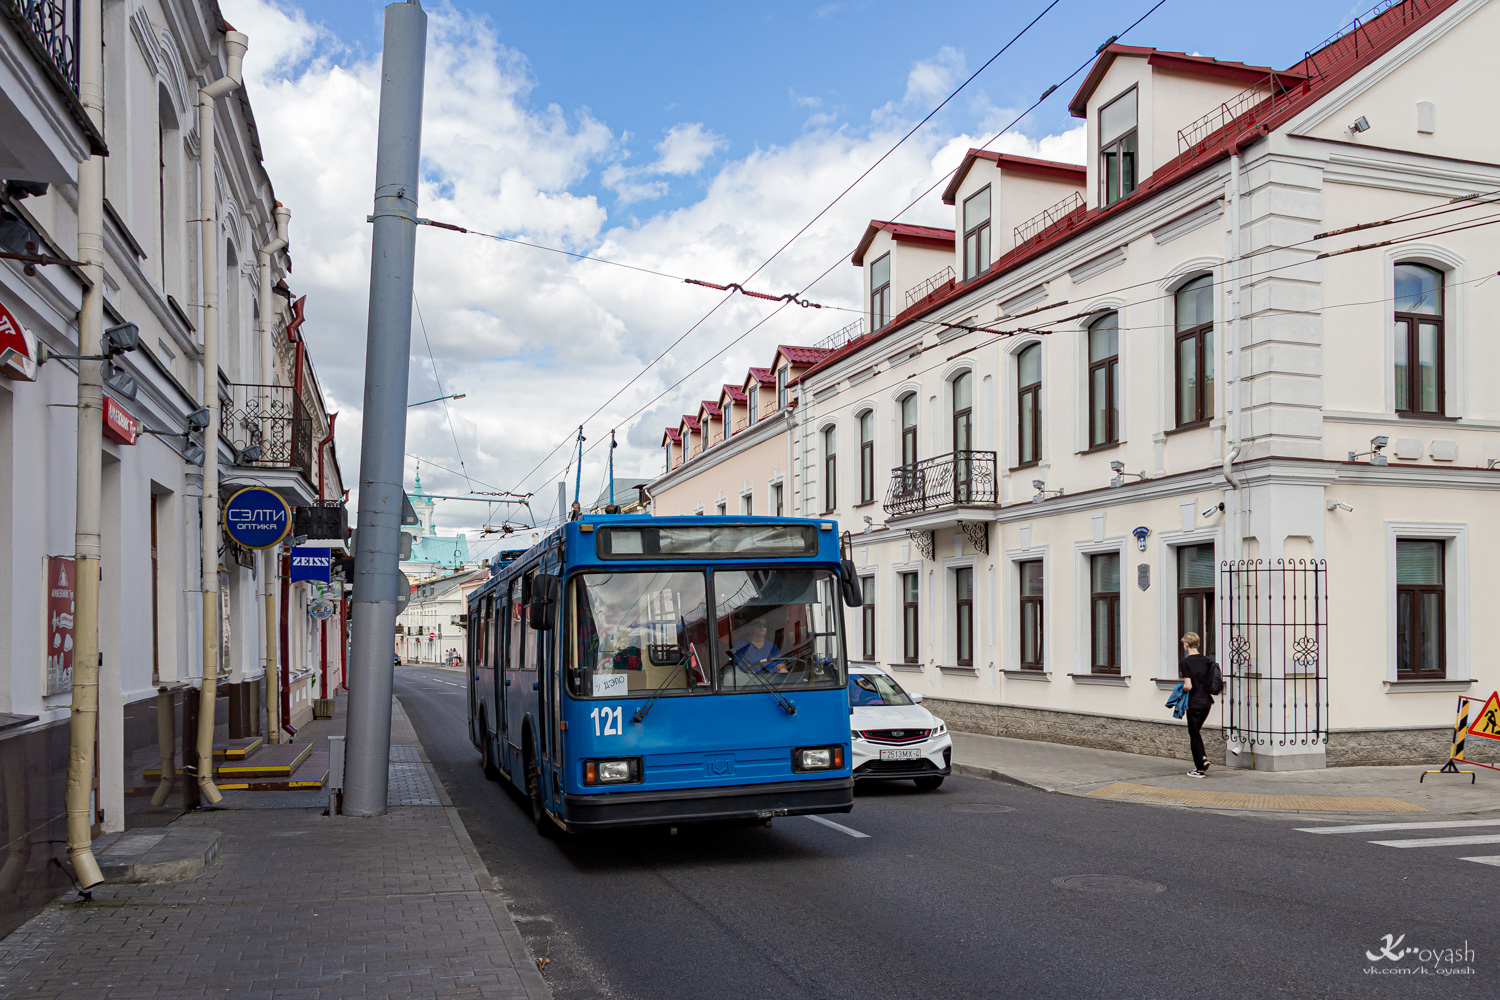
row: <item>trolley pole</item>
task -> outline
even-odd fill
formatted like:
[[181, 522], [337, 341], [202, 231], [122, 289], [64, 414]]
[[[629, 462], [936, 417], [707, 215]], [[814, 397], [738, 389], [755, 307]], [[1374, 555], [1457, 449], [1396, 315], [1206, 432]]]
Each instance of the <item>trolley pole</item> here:
[[385, 7], [360, 470], [358, 524], [352, 616], [352, 650], [344, 805], [345, 815], [376, 816], [386, 812], [400, 525], [403, 505], [404, 456], [425, 55], [426, 14], [416, 0]]

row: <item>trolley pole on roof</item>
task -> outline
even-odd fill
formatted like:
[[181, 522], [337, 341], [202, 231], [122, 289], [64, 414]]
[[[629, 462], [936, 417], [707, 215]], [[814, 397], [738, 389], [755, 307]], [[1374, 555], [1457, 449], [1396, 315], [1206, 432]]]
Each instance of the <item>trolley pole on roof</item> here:
[[385, 7], [360, 470], [358, 524], [352, 616], [352, 650], [344, 805], [346, 815], [375, 816], [386, 812], [393, 675], [393, 640], [397, 606], [399, 536], [404, 499], [403, 480], [421, 129], [425, 60], [426, 16], [418, 0], [410, 0]]
[[578, 450], [577, 461], [577, 466], [575, 478], [575, 487], [574, 504], [580, 504], [581, 481], [583, 446], [585, 439], [583, 432], [583, 426], [580, 424], [577, 434], [577, 446]]
[[614, 460], [613, 455], [616, 447], [615, 432], [612, 428], [610, 432], [611, 436], [609, 455], [609, 503], [612, 507], [615, 503], [614, 486]]

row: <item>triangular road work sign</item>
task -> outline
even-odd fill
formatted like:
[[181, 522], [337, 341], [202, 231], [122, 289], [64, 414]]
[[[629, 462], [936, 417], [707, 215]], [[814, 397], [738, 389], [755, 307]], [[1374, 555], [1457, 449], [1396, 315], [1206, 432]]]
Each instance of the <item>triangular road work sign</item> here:
[[1469, 735], [1482, 737], [1496, 740], [1500, 740], [1500, 693], [1492, 693], [1477, 714], [1468, 731]]

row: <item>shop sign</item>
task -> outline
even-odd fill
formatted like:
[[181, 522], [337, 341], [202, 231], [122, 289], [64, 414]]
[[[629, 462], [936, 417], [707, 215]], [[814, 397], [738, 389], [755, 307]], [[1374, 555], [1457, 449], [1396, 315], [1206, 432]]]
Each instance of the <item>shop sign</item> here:
[[71, 688], [71, 672], [73, 663], [75, 598], [75, 560], [70, 557], [46, 557], [47, 620], [46, 695], [66, 694]]
[[325, 584], [330, 583], [330, 577], [332, 558], [331, 551], [326, 548], [301, 546], [292, 548], [290, 582], [309, 582]]
[[21, 325], [14, 315], [0, 302], [0, 375], [13, 380], [35, 381], [37, 376], [37, 342], [35, 336]]
[[105, 436], [123, 445], [134, 445], [138, 437], [138, 421], [120, 403], [107, 395], [104, 399], [103, 422], [103, 432]]
[[318, 598], [308, 604], [308, 614], [317, 621], [325, 621], [332, 617], [336, 609], [335, 602], [326, 598]]
[[227, 500], [224, 510], [224, 529], [234, 541], [251, 548], [266, 548], [279, 544], [291, 529], [291, 510], [285, 500], [276, 492], [264, 487], [253, 486], [239, 490]]

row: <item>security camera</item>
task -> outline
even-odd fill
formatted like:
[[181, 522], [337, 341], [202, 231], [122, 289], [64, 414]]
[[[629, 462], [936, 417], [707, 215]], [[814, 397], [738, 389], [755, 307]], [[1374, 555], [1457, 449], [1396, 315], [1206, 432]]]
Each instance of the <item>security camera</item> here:
[[1372, 449], [1378, 451], [1388, 446], [1389, 442], [1389, 437], [1384, 435], [1378, 435], [1371, 439], [1370, 444]]
[[201, 407], [187, 415], [186, 421], [189, 428], [193, 430], [201, 430], [206, 429], [209, 423], [210, 413], [208, 407]]
[[864, 515], [862, 519], [867, 524], [873, 524], [872, 517], [868, 515]]
[[1046, 485], [1044, 480], [1037, 479], [1032, 481], [1033, 487], [1039, 491], [1044, 490]]
[[1332, 500], [1328, 500], [1326, 504], [1326, 509], [1331, 512], [1337, 510], [1342, 510], [1346, 512], [1353, 512], [1353, 508], [1348, 504]]
[[1366, 117], [1360, 115], [1348, 128], [1349, 133], [1357, 134], [1372, 128]]
[[1222, 513], [1225, 509], [1225, 504], [1221, 502], [1216, 505], [1211, 506], [1200, 513], [1202, 517], [1207, 518], [1211, 516], [1215, 513]]
[[1116, 473], [1121, 473], [1124, 469], [1124, 465], [1123, 461], [1118, 460], [1114, 460], [1109, 463], [1112, 470]]
[[139, 344], [139, 330], [135, 323], [127, 322], [111, 326], [104, 331], [104, 340], [107, 352], [113, 354], [129, 352], [135, 350]]

